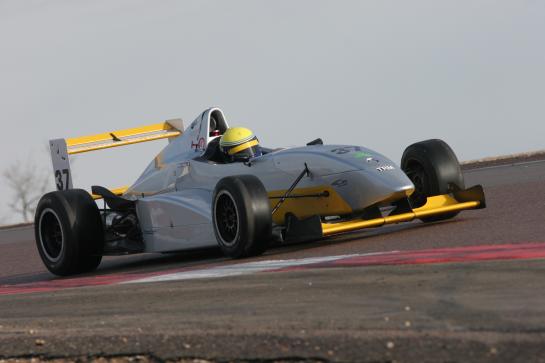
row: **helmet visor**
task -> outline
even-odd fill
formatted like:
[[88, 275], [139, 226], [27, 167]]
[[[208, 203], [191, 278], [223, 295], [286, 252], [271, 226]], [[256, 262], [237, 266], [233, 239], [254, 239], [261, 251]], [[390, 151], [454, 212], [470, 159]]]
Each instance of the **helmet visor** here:
[[243, 160], [256, 157], [262, 156], [262, 151], [261, 147], [258, 143], [257, 145], [252, 146], [238, 152], [232, 155], [233, 158], [237, 160]]

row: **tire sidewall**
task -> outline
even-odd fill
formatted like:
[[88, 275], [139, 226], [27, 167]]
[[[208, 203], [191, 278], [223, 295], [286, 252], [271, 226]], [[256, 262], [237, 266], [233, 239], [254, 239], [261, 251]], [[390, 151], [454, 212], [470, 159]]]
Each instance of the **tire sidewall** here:
[[[85, 272], [95, 269], [100, 263], [104, 240], [103, 228], [98, 208], [88, 193], [82, 190], [70, 190], [49, 193], [43, 196], [38, 204], [35, 216], [35, 239], [40, 256], [47, 269], [54, 274], [62, 276]], [[62, 231], [63, 239], [63, 244], [61, 252], [57, 261], [50, 260], [43, 250], [40, 221], [43, 213], [49, 209], [53, 210], [56, 215]]]
[[[266, 250], [270, 239], [272, 220], [267, 193], [264, 187], [257, 177], [249, 175], [241, 175], [243, 176], [228, 177], [221, 179], [218, 183], [213, 194], [212, 203], [212, 215], [214, 232], [219, 245], [223, 252], [227, 255], [231, 257], [237, 258], [260, 254]], [[223, 192], [227, 192], [231, 196], [236, 208], [238, 221], [238, 232], [231, 246], [222, 243], [222, 239], [218, 230], [216, 216], [216, 207], [217, 199]], [[267, 203], [266, 209], [264, 203]]]
[[[54, 192], [44, 195], [41, 199], [36, 210], [35, 225], [35, 239], [40, 256], [47, 269], [55, 274], [70, 270], [72, 265], [76, 258], [77, 254], [77, 246], [68, 242], [72, 240], [72, 234], [71, 225], [69, 222], [70, 217], [64, 204], [61, 199]], [[54, 211], [61, 228], [63, 238], [61, 252], [57, 261], [50, 260], [43, 250], [40, 219], [47, 209]]]
[[[244, 202], [244, 197], [240, 190], [241, 184], [238, 180], [234, 180], [234, 184], [222, 180], [218, 185], [213, 200], [213, 213], [214, 231], [218, 242], [222, 250], [229, 255], [242, 255], [244, 252], [244, 248], [243, 241], [246, 241], [251, 235], [248, 231], [247, 221], [248, 219], [248, 211]], [[236, 236], [232, 243], [228, 245], [223, 243], [218, 229], [216, 217], [216, 204], [219, 197], [224, 191], [232, 198], [237, 214], [237, 228], [238, 228]], [[235, 187], [237, 184], [239, 188]]]
[[427, 158], [423, 157], [421, 153], [417, 152], [413, 149], [406, 154], [404, 154], [404, 162], [401, 167], [405, 172], [412, 163], [416, 163], [420, 165], [423, 169], [425, 174], [428, 188], [425, 192], [426, 196], [436, 195], [440, 194], [440, 190], [437, 176], [436, 171], [433, 165]]
[[459, 188], [463, 189], [465, 185], [462, 172], [457, 158], [453, 151], [443, 140], [433, 139], [414, 144], [408, 147], [403, 154], [401, 164], [401, 168], [406, 172], [412, 162], [416, 162], [422, 166], [427, 177], [428, 184], [429, 188], [426, 192], [427, 196], [432, 196], [450, 193], [450, 184], [456, 184]]
[[[465, 189], [465, 183], [459, 162], [454, 152], [447, 143], [438, 139], [432, 139], [413, 144], [406, 148], [402, 156], [401, 167], [408, 176], [409, 170], [413, 163], [419, 164], [423, 169], [426, 179], [426, 184], [428, 188], [424, 188], [423, 193], [426, 198], [433, 196], [445, 194], [452, 192], [452, 184], [461, 189]], [[429, 217], [419, 218], [425, 222], [433, 222], [440, 221], [452, 218], [460, 212], [452, 212]], [[413, 208], [421, 207], [418, 202], [413, 206], [414, 200], [410, 196], [409, 199]]]

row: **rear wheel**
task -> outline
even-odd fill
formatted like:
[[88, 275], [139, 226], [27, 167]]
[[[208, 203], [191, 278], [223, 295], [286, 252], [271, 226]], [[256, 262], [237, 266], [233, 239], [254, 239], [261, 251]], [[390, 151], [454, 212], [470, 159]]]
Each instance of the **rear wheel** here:
[[272, 218], [268, 196], [263, 184], [257, 177], [250, 175], [242, 175], [223, 178], [217, 184], [212, 201], [212, 215], [215, 235], [219, 245], [225, 255], [235, 258], [247, 257], [262, 254], [268, 246], [272, 232]]
[[104, 233], [99, 211], [94, 201], [85, 190], [76, 190], [59, 191], [48, 193], [41, 198], [36, 211], [35, 220], [35, 236], [38, 252], [47, 269], [54, 274], [64, 276], [92, 271], [96, 269], [101, 262], [104, 239]]
[[[455, 188], [465, 189], [465, 185], [463, 175], [457, 158], [453, 151], [448, 144], [441, 140], [437, 139], [432, 139], [413, 144], [406, 148], [403, 154], [401, 162], [401, 167], [415, 186], [415, 190], [409, 199], [412, 207], [417, 208], [424, 205], [428, 197], [433, 196], [450, 193]], [[456, 216], [458, 212], [444, 214], [420, 219], [425, 222], [433, 222], [452, 218]]]

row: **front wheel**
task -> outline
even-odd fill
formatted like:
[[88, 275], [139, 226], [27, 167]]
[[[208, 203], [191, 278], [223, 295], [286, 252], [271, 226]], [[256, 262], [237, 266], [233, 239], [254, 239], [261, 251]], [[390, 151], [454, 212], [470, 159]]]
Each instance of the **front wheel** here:
[[35, 236], [37, 248], [41, 258], [47, 269], [55, 275], [66, 276], [95, 270], [101, 262], [104, 239], [103, 227], [98, 207], [89, 194], [83, 190], [74, 189], [72, 190], [51, 192], [43, 196], [39, 202], [35, 216]]
[[[464, 189], [465, 185], [463, 175], [457, 158], [455, 154], [448, 144], [441, 140], [437, 139], [433, 139], [416, 143], [411, 145], [404, 151], [401, 162], [401, 168], [413, 183], [415, 187], [415, 191], [409, 198], [412, 207], [417, 208], [423, 206], [426, 202], [428, 197], [433, 196], [450, 193], [455, 188]], [[456, 216], [458, 212], [444, 214], [420, 219], [425, 222], [431, 222], [449, 219]]]
[[219, 245], [225, 255], [234, 258], [250, 257], [262, 254], [268, 246], [272, 233], [272, 217], [268, 195], [261, 181], [253, 175], [241, 175], [223, 178], [218, 183], [213, 194], [212, 205], [212, 216], [215, 235]]

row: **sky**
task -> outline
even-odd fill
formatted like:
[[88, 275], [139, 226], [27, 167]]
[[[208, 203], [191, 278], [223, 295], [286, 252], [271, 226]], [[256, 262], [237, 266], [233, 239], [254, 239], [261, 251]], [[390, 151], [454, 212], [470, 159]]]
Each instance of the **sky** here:
[[[398, 162], [405, 147], [414, 142], [437, 137], [449, 142], [461, 160], [545, 149], [545, 2], [538, 0], [495, 1], [475, 0], [414, 0], [410, 1], [374, 0], [280, 0], [270, 1], [248, 0], [159, 0], [0, 0], [0, 125], [2, 129], [0, 172], [14, 164], [36, 165], [37, 171], [52, 172], [46, 149], [48, 139], [86, 135], [153, 123], [181, 116], [187, 125], [207, 107], [220, 106], [231, 125], [251, 127], [266, 147], [285, 147], [301, 145], [320, 136], [327, 143], [355, 144], [370, 147]], [[131, 184], [165, 143], [162, 141], [78, 156], [73, 164], [74, 186], [86, 188], [94, 184], [115, 187]], [[0, 224], [20, 221], [7, 206], [13, 195], [0, 175]]]

